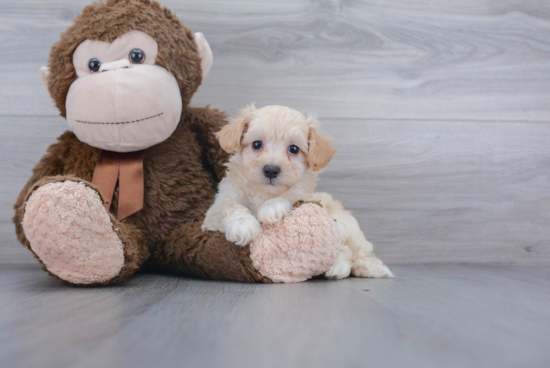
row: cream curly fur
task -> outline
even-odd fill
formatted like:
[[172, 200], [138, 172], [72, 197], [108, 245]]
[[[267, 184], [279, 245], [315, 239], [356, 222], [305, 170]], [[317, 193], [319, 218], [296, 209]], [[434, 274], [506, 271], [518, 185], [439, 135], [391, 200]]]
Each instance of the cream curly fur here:
[[[240, 245], [247, 245], [261, 233], [261, 223], [271, 224], [279, 221], [291, 212], [293, 203], [299, 200], [318, 201], [337, 222], [342, 240], [341, 251], [335, 263], [326, 274], [327, 277], [338, 279], [347, 277], [351, 274], [357, 277], [375, 277], [394, 276], [391, 272], [373, 253], [373, 245], [366, 240], [355, 218], [328, 194], [315, 192], [319, 174], [329, 162], [335, 152], [331, 140], [320, 133], [316, 119], [310, 116], [306, 117], [297, 111], [281, 106], [267, 106], [257, 110], [253, 104], [244, 109], [217, 134], [221, 147], [232, 155], [227, 164], [227, 173], [220, 183], [215, 201], [208, 211], [202, 229], [224, 232], [228, 240]], [[275, 165], [281, 170], [277, 177], [270, 179], [263, 174], [265, 165]], [[290, 146], [298, 146], [298, 153], [291, 152]], [[254, 147], [253, 142], [261, 142], [261, 148]]]

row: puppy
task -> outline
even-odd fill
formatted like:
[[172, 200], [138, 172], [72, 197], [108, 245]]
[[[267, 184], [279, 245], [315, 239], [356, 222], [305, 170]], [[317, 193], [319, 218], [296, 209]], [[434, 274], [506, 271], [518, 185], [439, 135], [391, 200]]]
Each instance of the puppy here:
[[299, 200], [318, 201], [337, 222], [342, 239], [341, 251], [334, 265], [325, 275], [330, 278], [341, 279], [353, 275], [357, 277], [374, 277], [393, 276], [391, 272], [373, 253], [373, 245], [366, 240], [355, 218], [328, 194], [315, 192], [319, 174], [329, 162], [335, 152], [331, 140], [320, 133], [317, 121], [312, 117], [306, 117], [297, 111], [281, 106], [268, 106], [258, 109], [251, 105], [244, 109], [216, 134], [222, 149], [233, 154], [228, 161], [226, 175], [219, 184], [219, 190], [214, 202], [206, 214], [202, 229], [223, 232], [228, 240], [244, 247], [261, 233], [261, 223], [275, 223], [291, 212], [293, 203]]

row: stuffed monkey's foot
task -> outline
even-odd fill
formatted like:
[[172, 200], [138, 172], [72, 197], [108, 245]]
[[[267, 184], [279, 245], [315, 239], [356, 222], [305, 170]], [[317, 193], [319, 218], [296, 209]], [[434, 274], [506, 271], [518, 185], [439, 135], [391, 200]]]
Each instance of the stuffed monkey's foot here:
[[75, 284], [88, 284], [105, 283], [117, 276], [124, 265], [125, 261], [122, 243], [114, 229], [110, 218], [98, 193], [83, 183], [72, 181], [59, 181], [46, 184], [35, 190], [26, 202], [25, 212], [22, 223], [23, 228], [32, 250], [40, 259], [49, 272], [66, 281]]
[[336, 223], [323, 208], [316, 204], [306, 203], [297, 208], [277, 223], [263, 226], [263, 233], [250, 244], [250, 257], [253, 262], [253, 266], [264, 276], [275, 282], [281, 282], [288, 283], [304, 281], [314, 276], [325, 273], [334, 263], [339, 253], [341, 245], [338, 227]]

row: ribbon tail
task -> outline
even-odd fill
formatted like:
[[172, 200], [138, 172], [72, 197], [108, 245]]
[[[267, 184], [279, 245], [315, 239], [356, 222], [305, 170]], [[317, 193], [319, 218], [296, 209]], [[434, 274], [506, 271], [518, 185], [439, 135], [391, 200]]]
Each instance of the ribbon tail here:
[[137, 152], [132, 152], [121, 155], [119, 179], [119, 194], [117, 220], [121, 220], [139, 211], [143, 208], [144, 198], [144, 182], [143, 159], [143, 151], [139, 151]]
[[102, 151], [93, 173], [92, 184], [98, 187], [103, 195], [107, 200], [105, 207], [107, 211], [109, 211], [120, 170], [120, 156], [118, 152]]

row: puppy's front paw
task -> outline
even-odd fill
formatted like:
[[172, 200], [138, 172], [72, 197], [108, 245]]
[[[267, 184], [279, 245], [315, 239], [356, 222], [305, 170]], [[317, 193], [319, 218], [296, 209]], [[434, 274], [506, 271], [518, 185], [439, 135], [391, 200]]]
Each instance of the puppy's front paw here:
[[325, 277], [332, 279], [341, 279], [345, 278], [349, 276], [351, 271], [351, 266], [350, 262], [344, 259], [343, 257], [339, 256], [336, 260], [332, 267], [325, 273]]
[[258, 236], [260, 235], [261, 231], [261, 225], [256, 218], [251, 215], [242, 216], [226, 219], [225, 224], [224, 223], [226, 239], [238, 245], [243, 246], [248, 244]]
[[275, 223], [279, 221], [285, 216], [289, 214], [292, 210], [292, 204], [283, 198], [278, 197], [269, 200], [264, 203], [260, 207], [258, 211], [258, 220], [262, 223], [270, 224]]

